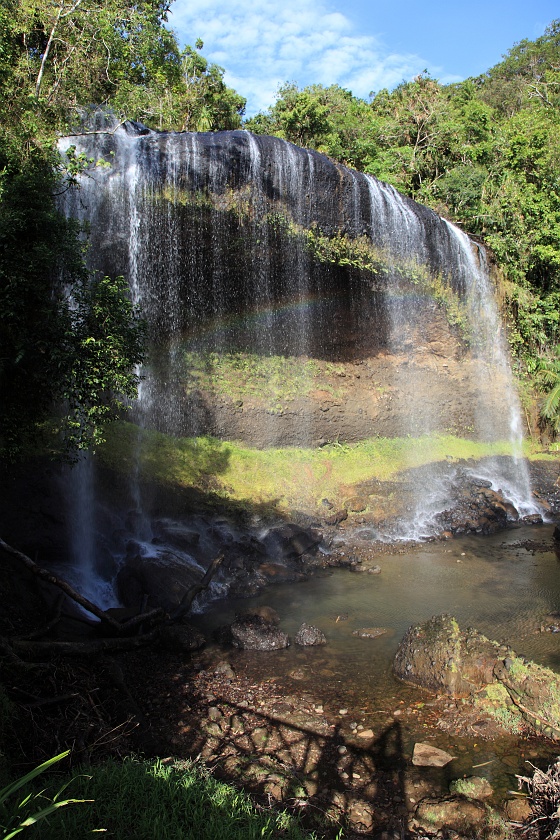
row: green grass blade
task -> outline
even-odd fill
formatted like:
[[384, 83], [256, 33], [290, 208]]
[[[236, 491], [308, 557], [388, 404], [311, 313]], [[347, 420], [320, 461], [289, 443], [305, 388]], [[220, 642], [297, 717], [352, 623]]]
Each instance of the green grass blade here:
[[32, 770], [24, 776], [18, 779], [0, 791], [0, 804], [4, 803], [6, 799], [19, 789], [27, 784], [55, 763], [70, 755], [68, 750], [60, 754], [51, 758]]

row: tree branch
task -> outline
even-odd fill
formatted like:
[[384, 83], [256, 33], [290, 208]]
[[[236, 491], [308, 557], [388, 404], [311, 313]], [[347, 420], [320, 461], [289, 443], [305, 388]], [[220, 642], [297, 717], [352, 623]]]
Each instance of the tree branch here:
[[182, 598], [180, 603], [170, 617], [170, 623], [176, 622], [186, 615], [190, 610], [195, 597], [202, 591], [207, 588], [212, 578], [224, 559], [224, 555], [220, 554], [212, 561], [201, 581], [192, 585]]
[[[7, 656], [14, 664], [25, 665], [20, 654], [31, 658], [49, 655], [95, 655], [111, 652], [130, 650], [149, 644], [157, 638], [162, 623], [172, 624], [181, 620], [190, 610], [195, 597], [208, 586], [212, 578], [224, 559], [223, 554], [217, 556], [210, 564], [202, 579], [190, 587], [173, 613], [168, 617], [161, 607], [144, 612], [124, 622], [120, 622], [76, 591], [67, 581], [57, 577], [37, 564], [26, 555], [13, 547], [0, 538], [0, 549], [20, 562], [37, 577], [62, 590], [62, 592], [89, 612], [97, 617], [122, 638], [106, 638], [83, 642], [59, 640], [43, 641], [36, 641], [35, 637], [42, 634], [55, 625], [59, 618], [61, 604], [57, 603], [57, 614], [42, 630], [29, 634], [26, 638], [0, 639], [0, 652]], [[159, 625], [134, 637], [129, 634], [145, 624], [155, 624]]]
[[164, 616], [163, 610], [159, 608], [137, 616], [124, 622], [120, 622], [76, 591], [68, 582], [38, 565], [26, 555], [8, 544], [0, 537], [0, 549], [15, 558], [37, 577], [62, 590], [66, 595], [115, 631], [121, 635], [137, 628], [140, 624], [160, 618]]

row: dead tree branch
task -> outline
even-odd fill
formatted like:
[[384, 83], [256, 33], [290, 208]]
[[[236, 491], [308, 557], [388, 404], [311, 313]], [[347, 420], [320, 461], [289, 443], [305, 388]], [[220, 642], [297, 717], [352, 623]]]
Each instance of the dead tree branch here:
[[[190, 587], [173, 613], [169, 616], [160, 608], [144, 612], [124, 622], [120, 622], [76, 591], [68, 582], [43, 568], [22, 552], [14, 548], [0, 538], [0, 549], [23, 564], [27, 569], [42, 580], [62, 590], [64, 594], [95, 616], [112, 631], [113, 638], [106, 638], [84, 641], [54, 640], [38, 641], [37, 637], [44, 635], [57, 624], [60, 618], [61, 603], [59, 598], [56, 607], [56, 614], [46, 626], [23, 637], [10, 639], [0, 639], [0, 654], [4, 654], [15, 664], [25, 667], [26, 663], [21, 657], [29, 659], [44, 658], [53, 655], [84, 656], [133, 650], [152, 643], [158, 636], [161, 625], [177, 623], [190, 611], [195, 597], [209, 586], [212, 578], [224, 559], [223, 553], [216, 557], [211, 563], [202, 579]], [[137, 636], [130, 635], [138, 629], [142, 630]], [[142, 625], [152, 628], [144, 631]], [[115, 634], [121, 638], [114, 638]]]
[[120, 622], [79, 593], [65, 580], [56, 576], [36, 563], [26, 555], [8, 544], [0, 537], [0, 549], [16, 559], [35, 575], [46, 582], [62, 590], [66, 595], [120, 635], [125, 635], [145, 622], [150, 622], [164, 617], [164, 611], [158, 608], [132, 618], [124, 622]]
[[179, 605], [170, 616], [170, 621], [174, 622], [178, 621], [186, 615], [190, 610], [195, 597], [209, 586], [212, 578], [224, 559], [224, 555], [220, 554], [212, 561], [201, 581], [192, 585], [182, 598]]

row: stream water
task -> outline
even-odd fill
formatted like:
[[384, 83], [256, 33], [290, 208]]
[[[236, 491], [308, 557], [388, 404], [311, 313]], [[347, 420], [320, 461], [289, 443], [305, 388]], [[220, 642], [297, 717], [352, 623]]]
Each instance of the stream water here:
[[[232, 621], [234, 616], [266, 603], [279, 613], [282, 627], [293, 637], [303, 621], [318, 626], [328, 639], [326, 647], [304, 648], [293, 645], [285, 650], [268, 653], [232, 652], [230, 658], [234, 667], [250, 672], [255, 680], [274, 677], [300, 695], [309, 691], [323, 706], [326, 715], [351, 734], [351, 723], [370, 728], [377, 734], [397, 719], [402, 723], [404, 752], [410, 754], [415, 740], [428, 740], [458, 757], [442, 774], [448, 778], [474, 774], [485, 775], [502, 794], [515, 785], [514, 773], [527, 771], [525, 760], [548, 762], [557, 748], [541, 739], [537, 746], [520, 737], [505, 735], [499, 739], [485, 740], [472, 731], [459, 735], [441, 728], [430, 714], [431, 695], [397, 682], [390, 669], [398, 644], [408, 627], [444, 612], [454, 615], [462, 628], [473, 626], [491, 639], [507, 642], [515, 651], [555, 670], [560, 671], [560, 635], [544, 629], [554, 621], [549, 615], [560, 609], [559, 556], [552, 550], [530, 550], [528, 541], [551, 544], [552, 525], [535, 528], [517, 528], [488, 537], [468, 537], [447, 542], [428, 543], [400, 554], [380, 556], [381, 573], [372, 575], [337, 568], [301, 583], [270, 587], [258, 597], [223, 603], [196, 617], [197, 624], [207, 632]], [[353, 631], [368, 627], [385, 627], [386, 633], [374, 639], [354, 637]]]

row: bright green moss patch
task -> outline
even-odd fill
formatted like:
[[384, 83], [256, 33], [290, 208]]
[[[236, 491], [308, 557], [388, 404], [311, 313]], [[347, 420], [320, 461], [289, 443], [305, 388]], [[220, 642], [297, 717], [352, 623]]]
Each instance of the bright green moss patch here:
[[272, 503], [285, 511], [315, 511], [325, 497], [339, 506], [353, 493], [355, 485], [375, 479], [381, 481], [398, 480], [402, 471], [432, 462], [512, 454], [507, 442], [488, 444], [447, 436], [426, 436], [419, 438], [375, 438], [355, 444], [333, 444], [317, 449], [295, 447], [258, 449], [235, 442], [225, 442], [211, 437], [177, 438], [123, 423], [110, 430], [107, 442], [98, 452], [105, 465], [130, 474], [137, 458], [140, 478], [181, 487], [193, 487], [213, 492], [225, 499], [251, 503]]
[[314, 390], [323, 390], [337, 398], [342, 398], [346, 392], [340, 387], [335, 387], [326, 379], [333, 373], [327, 364], [322, 364], [314, 360], [297, 357], [240, 352], [199, 352], [189, 351], [184, 354], [186, 393], [190, 394], [199, 389], [226, 396], [233, 400], [244, 400], [249, 399], [264, 403], [272, 410], [280, 411], [298, 398], [307, 397]]
[[505, 730], [514, 734], [520, 734], [524, 728], [524, 723], [522, 715], [512, 703], [507, 690], [505, 686], [500, 683], [494, 683], [486, 686], [483, 692], [476, 697], [475, 704], [484, 712], [490, 716]]

